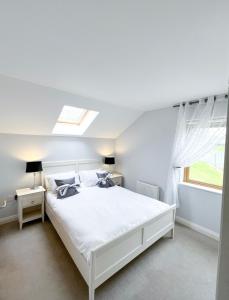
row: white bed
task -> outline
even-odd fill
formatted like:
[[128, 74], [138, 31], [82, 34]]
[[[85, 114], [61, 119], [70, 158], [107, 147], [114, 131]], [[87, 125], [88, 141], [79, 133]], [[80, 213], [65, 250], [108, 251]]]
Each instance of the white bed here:
[[[174, 230], [175, 207], [136, 193], [120, 187], [116, 186], [106, 189], [95, 187], [81, 188], [79, 194], [65, 199], [57, 199], [55, 194], [51, 192], [47, 192], [46, 197], [46, 212], [89, 287], [89, 299], [93, 300], [95, 289], [134, 258], [163, 236], [170, 232], [173, 238]], [[72, 170], [76, 171], [87, 169], [92, 169], [99, 165], [99, 162], [88, 160], [82, 161], [60, 162], [43, 163], [44, 174], [49, 174]]]

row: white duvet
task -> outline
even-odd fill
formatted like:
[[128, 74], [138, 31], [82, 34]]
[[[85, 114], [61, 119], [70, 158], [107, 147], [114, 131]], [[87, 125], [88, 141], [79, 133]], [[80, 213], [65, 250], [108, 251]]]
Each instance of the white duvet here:
[[133, 228], [165, 211], [169, 209], [169, 205], [142, 195], [132, 192], [124, 188], [117, 186], [109, 188], [100, 188], [96, 186], [81, 189], [79, 194], [65, 199], [57, 199], [55, 194], [48, 192], [46, 197], [48, 206], [54, 214], [56, 219], [61, 225], [70, 237], [74, 244], [89, 262], [91, 250], [105, 243], [110, 241]]

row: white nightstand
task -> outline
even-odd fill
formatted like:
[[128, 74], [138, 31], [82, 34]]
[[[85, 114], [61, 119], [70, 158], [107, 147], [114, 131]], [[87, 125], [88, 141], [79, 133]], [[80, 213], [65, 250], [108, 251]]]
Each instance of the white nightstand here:
[[[22, 228], [22, 224], [40, 218], [42, 218], [43, 223], [44, 221], [44, 195], [45, 189], [41, 186], [36, 189], [32, 189], [28, 188], [16, 190], [16, 194], [18, 198], [18, 215], [19, 225], [20, 231]], [[37, 206], [36, 208], [35, 210], [35, 206]]]
[[119, 173], [114, 173], [116, 172], [112, 173], [111, 177], [112, 181], [116, 184], [114, 185], [122, 186], [123, 180], [123, 175]]

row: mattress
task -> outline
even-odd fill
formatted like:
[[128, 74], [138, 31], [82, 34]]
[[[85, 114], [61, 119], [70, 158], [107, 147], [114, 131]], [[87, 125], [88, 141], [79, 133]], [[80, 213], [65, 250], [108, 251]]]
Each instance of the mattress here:
[[46, 198], [46, 202], [56, 220], [63, 228], [68, 235], [72, 242], [78, 250], [85, 258], [89, 262], [90, 258], [90, 254], [92, 250], [114, 239], [145, 222], [152, 219], [170, 208], [170, 206], [162, 202], [133, 192], [124, 188], [117, 186], [109, 188], [100, 188], [96, 186], [94, 187], [80, 188], [80, 193], [71, 197], [63, 199], [57, 199], [56, 194], [47, 191]]

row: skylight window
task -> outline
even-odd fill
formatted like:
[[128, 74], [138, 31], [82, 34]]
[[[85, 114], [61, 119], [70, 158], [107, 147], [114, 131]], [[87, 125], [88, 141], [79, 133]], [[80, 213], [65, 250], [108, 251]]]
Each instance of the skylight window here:
[[53, 130], [53, 134], [75, 135], [82, 135], [94, 120], [98, 114], [98, 112], [70, 106], [64, 106], [60, 114], [56, 124]]
[[60, 123], [64, 123], [80, 125], [80, 124], [82, 121], [87, 112], [87, 110], [85, 109], [69, 106], [64, 106], [58, 119], [59, 124]]

